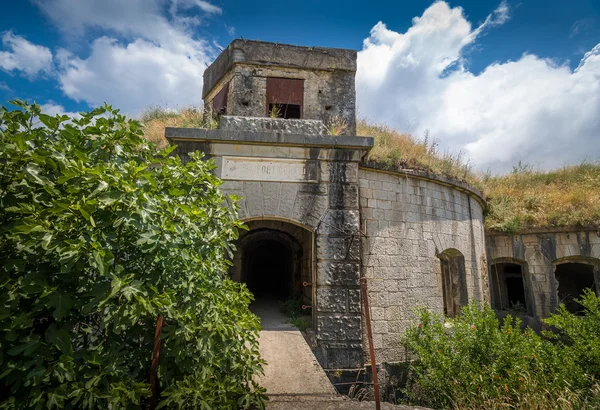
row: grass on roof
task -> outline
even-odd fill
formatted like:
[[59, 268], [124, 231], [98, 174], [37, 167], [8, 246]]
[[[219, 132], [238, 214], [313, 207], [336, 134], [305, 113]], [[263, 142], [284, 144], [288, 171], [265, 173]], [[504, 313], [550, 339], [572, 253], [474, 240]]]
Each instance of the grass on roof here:
[[[492, 176], [474, 172], [462, 153], [455, 154], [440, 152], [436, 141], [426, 137], [420, 140], [409, 134], [401, 133], [385, 125], [374, 125], [360, 119], [357, 124], [357, 135], [374, 137], [374, 146], [367, 159], [379, 163], [390, 169], [414, 169], [427, 171], [466, 182], [482, 191], [488, 202], [486, 228], [509, 233], [513, 233], [530, 228], [575, 227], [600, 227], [600, 162], [565, 167], [547, 172], [536, 170], [529, 166], [518, 164], [509, 175]], [[177, 110], [169, 110], [159, 107], [153, 107], [146, 110], [139, 118], [144, 125], [146, 138], [160, 146], [167, 146], [164, 136], [165, 127], [202, 128], [217, 128], [218, 122], [199, 107], [187, 107]]]
[[357, 135], [364, 136], [370, 136], [374, 138], [374, 146], [368, 154], [368, 160], [380, 163], [391, 169], [401, 169], [405, 168], [423, 170], [446, 176], [469, 183], [477, 188], [482, 189], [479, 185], [480, 180], [472, 170], [471, 165], [465, 158], [462, 152], [456, 154], [438, 151], [438, 140], [431, 139], [426, 135], [421, 141], [409, 134], [401, 133], [386, 125], [379, 125], [369, 124], [366, 120], [362, 119], [357, 122]]
[[486, 228], [513, 233], [529, 228], [578, 227], [600, 227], [600, 162], [564, 167], [546, 172], [532, 169], [528, 166], [516, 166], [511, 174], [483, 178], [484, 192], [488, 200], [489, 210], [486, 219]]
[[205, 112], [201, 107], [195, 107], [191, 106], [182, 108], [177, 110], [168, 109], [158, 106], [148, 107], [140, 116], [139, 119], [144, 125], [144, 133], [146, 139], [162, 148], [168, 145], [168, 141], [164, 137], [166, 127], [197, 128], [207, 128], [212, 129], [217, 128], [218, 123], [210, 114]]

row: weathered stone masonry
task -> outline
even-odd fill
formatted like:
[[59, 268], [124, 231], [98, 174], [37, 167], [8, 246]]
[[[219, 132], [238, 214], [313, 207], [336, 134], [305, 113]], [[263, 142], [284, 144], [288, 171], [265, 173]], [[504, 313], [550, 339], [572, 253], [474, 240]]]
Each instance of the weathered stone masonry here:
[[[204, 103], [221, 114], [219, 130], [181, 129], [166, 128], [166, 139], [178, 146], [176, 152], [184, 158], [190, 151], [202, 151], [217, 164], [216, 174], [224, 181], [223, 191], [240, 196], [240, 216], [248, 225], [250, 231], [240, 234], [231, 277], [257, 287], [253, 280], [256, 249], [272, 246], [290, 257], [275, 269], [290, 278], [283, 285], [282, 294], [301, 297], [304, 304], [312, 306], [314, 329], [317, 343], [315, 354], [330, 375], [341, 374], [337, 370], [363, 368], [368, 357], [361, 306], [360, 277], [367, 277], [377, 363], [404, 361], [399, 339], [411, 322], [413, 309], [418, 305], [430, 307], [440, 313], [455, 314], [471, 299], [488, 300], [489, 290], [483, 224], [483, 200], [477, 191], [456, 181], [410, 170], [389, 171], [363, 161], [374, 139], [355, 136], [355, 88], [356, 52], [351, 50], [312, 48], [239, 40], [235, 40], [204, 73]], [[325, 123], [333, 117], [341, 118], [348, 125], [343, 136], [327, 136]], [[269, 118], [275, 103], [291, 110], [277, 118]], [[266, 250], [262, 259], [282, 259]]]
[[[561, 287], [556, 274], [561, 267], [571, 266], [576, 268], [566, 278], [577, 276], [578, 271], [585, 271], [587, 266], [589, 284], [600, 295], [600, 233], [597, 229], [567, 228], [557, 228], [553, 229], [537, 229], [512, 235], [489, 231], [486, 236], [486, 244], [489, 263], [490, 281], [495, 289], [501, 285], [493, 275], [501, 264], [519, 265], [525, 286], [523, 290], [526, 302], [530, 302], [526, 312], [521, 315], [525, 323], [539, 329], [541, 325], [541, 319], [549, 316], [558, 306], [560, 302]], [[496, 306], [500, 304], [496, 299], [502, 296], [502, 292], [494, 291], [492, 295], [492, 303]], [[563, 288], [567, 285], [563, 281]]]
[[[237, 131], [184, 129], [167, 129], [167, 138], [178, 146], [180, 154], [198, 149], [209, 155], [218, 166], [217, 175], [225, 179], [223, 192], [241, 196], [239, 218], [249, 222], [251, 228], [274, 228], [278, 222], [296, 225], [309, 232], [314, 239], [314, 276], [311, 280], [314, 300], [313, 309], [319, 351], [323, 367], [332, 369], [361, 367], [363, 363], [360, 293], [359, 288], [360, 264], [360, 219], [359, 212], [358, 163], [372, 144], [372, 139], [357, 137], [324, 137], [317, 135], [307, 135], [264, 133], [242, 133]], [[250, 174], [247, 180], [229, 180], [223, 173], [223, 160], [232, 157], [241, 163], [247, 159], [282, 161], [305, 161], [318, 171], [310, 176], [311, 182], [293, 181], [255, 181]]]
[[487, 266], [485, 258], [482, 201], [480, 196], [470, 188], [456, 183], [448, 184], [438, 178], [426, 177], [413, 172], [387, 172], [363, 166], [359, 171], [361, 222], [363, 233], [362, 260], [362, 274], [368, 278], [376, 358], [378, 362], [396, 362], [405, 358], [400, 343], [402, 332], [414, 322], [413, 309], [417, 306], [427, 306], [440, 313], [444, 313], [441, 264], [440, 255], [451, 250], [464, 256], [467, 299], [488, 300]]

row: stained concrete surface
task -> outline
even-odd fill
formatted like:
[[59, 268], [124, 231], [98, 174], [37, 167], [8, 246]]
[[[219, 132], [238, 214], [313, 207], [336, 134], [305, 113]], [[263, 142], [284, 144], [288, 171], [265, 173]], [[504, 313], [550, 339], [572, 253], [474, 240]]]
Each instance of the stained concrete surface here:
[[267, 395], [275, 397], [290, 395], [333, 397], [336, 393], [328, 378], [314, 356], [300, 331], [288, 322], [288, 318], [280, 312], [278, 302], [270, 300], [258, 300], [252, 304], [251, 310], [261, 318], [262, 331], [260, 333], [260, 354], [267, 363], [264, 376], [259, 376], [257, 380], [267, 391]]
[[[258, 300], [252, 304], [251, 310], [261, 318], [262, 330], [260, 334], [260, 353], [267, 362], [264, 376], [257, 377], [257, 381], [266, 388], [269, 399], [268, 410], [293, 410], [298, 409], [327, 410], [360, 410], [375, 409], [375, 402], [360, 402], [351, 400], [337, 393], [314, 356], [309, 346], [300, 331], [288, 322], [288, 318], [279, 311], [279, 305], [277, 301], [267, 300]], [[418, 409], [417, 407], [397, 406], [387, 403], [382, 403], [381, 409], [408, 410]]]

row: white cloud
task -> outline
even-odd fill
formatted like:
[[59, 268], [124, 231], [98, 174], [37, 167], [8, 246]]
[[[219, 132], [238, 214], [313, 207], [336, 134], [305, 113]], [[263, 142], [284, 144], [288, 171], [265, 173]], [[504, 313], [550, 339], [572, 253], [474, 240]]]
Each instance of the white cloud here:
[[12, 92], [12, 89], [4, 82], [0, 82], [0, 90], [9, 91], [7, 92]]
[[504, 1], [480, 26], [473, 29], [460, 7], [450, 8], [446, 2], [436, 2], [419, 17], [413, 18], [413, 25], [404, 33], [396, 33], [379, 22], [371, 31], [358, 55], [357, 89], [358, 104], [363, 115], [372, 120], [386, 122], [398, 129], [420, 135], [428, 129], [431, 136], [438, 139], [442, 147], [454, 151], [464, 150], [482, 170], [489, 167], [496, 171], [505, 171], [520, 160], [545, 168], [583, 160], [597, 160], [600, 152], [600, 45], [585, 55], [576, 71], [534, 55], [525, 54], [519, 60], [491, 64], [478, 74], [471, 73], [465, 66], [464, 53], [485, 29], [506, 22], [510, 11]]
[[208, 13], [213, 14], [222, 14], [222, 9], [219, 7], [212, 4], [207, 1], [201, 0], [196, 0], [196, 5], [202, 10]]
[[[84, 2], [77, 0], [38, 0], [38, 6], [68, 35], [83, 35], [91, 29], [100, 29], [106, 34], [92, 41], [90, 55], [84, 58], [63, 50], [58, 52], [56, 58], [59, 62], [59, 82], [64, 93], [77, 101], [84, 101], [93, 106], [108, 102], [128, 113], [135, 114], [148, 105], [198, 105], [201, 101], [202, 77], [205, 68], [214, 57], [216, 51], [209, 41], [195, 38], [189, 28], [199, 23], [198, 18], [180, 15], [178, 10], [196, 8], [213, 14], [219, 12], [210, 3], [187, 0], [132, 0], [124, 2], [120, 0], [93, 0]], [[169, 6], [167, 15], [164, 8], [165, 4]], [[119, 36], [119, 41], [113, 33]]]
[[0, 68], [8, 72], [17, 71], [22, 71], [28, 78], [33, 78], [41, 72], [50, 72], [52, 65], [52, 52], [46, 47], [36, 45], [30, 42], [23, 37], [14, 34], [10, 31], [3, 33], [2, 40], [2, 46], [9, 51], [0, 51]]
[[42, 111], [43, 113], [51, 116], [60, 115], [66, 115], [72, 118], [81, 118], [80, 114], [76, 112], [70, 112], [66, 111], [62, 105], [54, 103], [53, 100], [49, 102], [41, 105]]
[[196, 55], [192, 52], [188, 54], [165, 48], [145, 40], [139, 39], [126, 45], [119, 44], [117, 40], [102, 36], [93, 43], [90, 57], [83, 59], [72, 57], [64, 60], [59, 80], [65, 94], [78, 101], [84, 101], [94, 106], [100, 105], [104, 102], [108, 102], [128, 113], [135, 113], [150, 105], [197, 105], [201, 102], [202, 80], [205, 58], [204, 54]]

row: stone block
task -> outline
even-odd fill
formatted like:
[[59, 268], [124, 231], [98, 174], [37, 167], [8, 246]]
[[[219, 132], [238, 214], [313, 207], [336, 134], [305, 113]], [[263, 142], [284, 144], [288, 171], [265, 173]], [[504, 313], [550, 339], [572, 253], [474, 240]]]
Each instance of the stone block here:
[[263, 215], [278, 215], [279, 203], [281, 196], [281, 183], [277, 182], [261, 182], [261, 187], [263, 195]]
[[335, 210], [331, 209], [326, 213], [321, 226], [322, 232], [327, 232], [338, 235], [342, 234], [347, 235], [353, 234], [359, 232], [360, 222], [360, 214], [358, 210]]
[[317, 285], [331, 285], [354, 286], [359, 286], [360, 265], [355, 262], [319, 262], [317, 265]]
[[262, 190], [260, 182], [245, 181], [243, 190], [245, 199], [247, 216], [254, 217], [263, 215], [263, 197]]
[[354, 209], [358, 208], [358, 186], [355, 184], [351, 184], [347, 185], [343, 184], [329, 184], [329, 204], [330, 208], [335, 208]]
[[360, 261], [360, 240], [358, 236], [354, 237], [350, 236], [341, 237], [337, 237], [325, 235], [318, 235], [317, 240], [317, 259], [320, 260], [356, 261]]
[[317, 318], [317, 336], [319, 340], [330, 341], [339, 341], [350, 340], [361, 341], [362, 337], [361, 316], [356, 316], [334, 315], [329, 316], [319, 315]]
[[349, 290], [348, 291], [348, 312], [351, 313], [360, 313], [362, 304], [361, 303], [361, 293], [359, 289], [351, 289]]
[[347, 309], [347, 290], [343, 288], [329, 288], [319, 287], [317, 290], [317, 306], [319, 312], [324, 312], [345, 313]]

